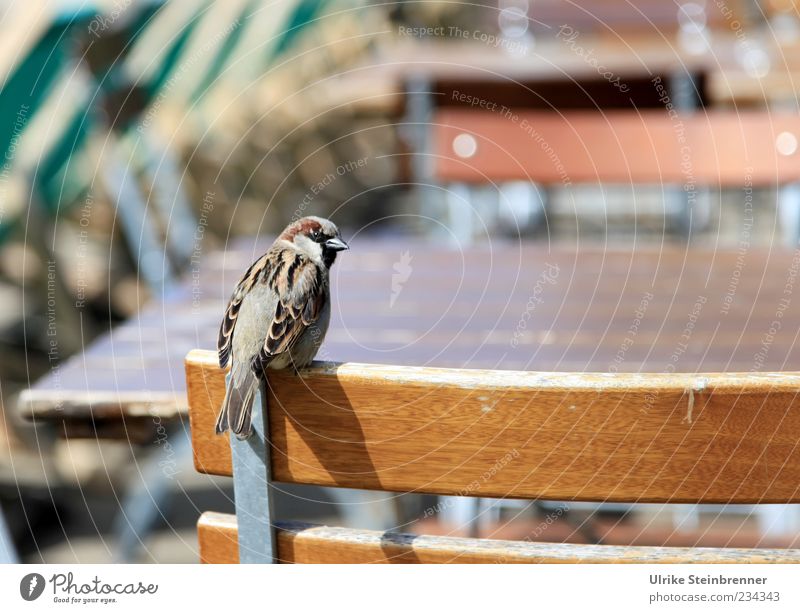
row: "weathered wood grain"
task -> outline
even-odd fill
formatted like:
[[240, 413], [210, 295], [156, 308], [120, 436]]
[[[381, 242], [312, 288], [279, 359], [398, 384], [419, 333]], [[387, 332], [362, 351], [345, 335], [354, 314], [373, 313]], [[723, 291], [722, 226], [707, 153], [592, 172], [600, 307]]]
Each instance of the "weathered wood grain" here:
[[[694, 190], [700, 185], [724, 186], [738, 188], [756, 185], [768, 186], [800, 180], [800, 166], [795, 155], [782, 155], [776, 148], [776, 138], [784, 132], [800, 136], [800, 116], [789, 113], [714, 111], [670, 117], [666, 111], [606, 112], [600, 119], [596, 112], [518, 112], [512, 119], [499, 113], [457, 109], [440, 111], [434, 119], [435, 174], [440, 180], [477, 182], [527, 180], [548, 184], [609, 183], [691, 184]], [[458, 156], [454, 149], [454, 140], [461, 134], [471, 135], [477, 147], [471, 156]]]
[[[299, 377], [289, 372], [271, 372], [268, 395], [273, 474], [277, 481], [382, 490], [497, 497], [636, 502], [800, 503], [800, 373], [730, 374], [579, 374], [467, 370], [319, 363]], [[200, 472], [231, 475], [230, 453], [227, 437], [214, 435], [214, 419], [224, 394], [224, 379], [213, 352], [193, 351], [187, 356], [186, 367], [195, 463]]]
[[[281, 522], [277, 525], [279, 562], [284, 563], [592, 563], [800, 563], [800, 550], [712, 548], [644, 547], [563, 544], [409, 535]], [[235, 516], [216, 513], [204, 513], [198, 521], [198, 534], [201, 563], [238, 564], [237, 524]]]

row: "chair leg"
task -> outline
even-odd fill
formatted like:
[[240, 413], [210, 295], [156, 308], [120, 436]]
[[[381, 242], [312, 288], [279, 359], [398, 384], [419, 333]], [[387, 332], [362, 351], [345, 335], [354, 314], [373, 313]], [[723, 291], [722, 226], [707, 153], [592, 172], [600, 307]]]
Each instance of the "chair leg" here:
[[[238, 526], [239, 563], [273, 563], [277, 561], [277, 545], [274, 530], [274, 521], [271, 491], [271, 469], [270, 465], [266, 384], [262, 383], [259, 387], [253, 406], [252, 421], [253, 433], [247, 440], [240, 440], [231, 434], [235, 506]], [[226, 383], [230, 385], [229, 374]]]

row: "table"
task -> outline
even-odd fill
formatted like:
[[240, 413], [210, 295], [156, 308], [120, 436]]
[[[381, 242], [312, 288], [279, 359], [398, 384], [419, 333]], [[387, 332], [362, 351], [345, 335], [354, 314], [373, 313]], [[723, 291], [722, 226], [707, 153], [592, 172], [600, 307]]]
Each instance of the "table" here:
[[[350, 239], [352, 250], [340, 256], [332, 272], [333, 311], [330, 331], [317, 359], [451, 367], [586, 372], [684, 372], [799, 371], [800, 296], [795, 296], [800, 251], [748, 248], [744, 241], [735, 251], [689, 249], [669, 244], [622, 249], [593, 245], [572, 246], [506, 242], [473, 245], [467, 251], [398, 240], [378, 241], [356, 235]], [[139, 421], [180, 418], [186, 411], [183, 358], [191, 348], [215, 348], [217, 330], [228, 296], [242, 271], [264, 250], [265, 242], [254, 239], [241, 241], [226, 253], [208, 253], [189, 279], [129, 321], [105, 335], [21, 395], [20, 410], [33, 419], [60, 420], [77, 431], [92, 416], [98, 428], [119, 429], [120, 417], [128, 417], [127, 428]]]

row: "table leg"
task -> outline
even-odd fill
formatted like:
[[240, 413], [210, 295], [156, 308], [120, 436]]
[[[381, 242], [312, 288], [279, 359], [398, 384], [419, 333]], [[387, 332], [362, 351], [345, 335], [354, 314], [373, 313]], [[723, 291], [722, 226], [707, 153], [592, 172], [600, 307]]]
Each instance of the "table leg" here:
[[462, 531], [468, 536], [473, 538], [478, 536], [479, 527], [480, 499], [475, 497], [440, 496], [438, 505], [441, 509], [439, 514], [443, 522], [451, 529], [455, 527]]
[[672, 513], [672, 518], [673, 526], [676, 531], [688, 531], [690, 532], [699, 530], [700, 526], [700, 518], [698, 505], [694, 504], [677, 504], [671, 507]]
[[393, 504], [393, 494], [388, 492], [376, 492], [350, 489], [346, 488], [326, 488], [332, 499], [336, 502], [338, 511], [346, 525], [353, 528], [384, 531], [396, 529], [400, 522], [398, 515]]
[[431, 180], [431, 171], [432, 161], [429, 155], [432, 149], [431, 140], [431, 120], [434, 106], [431, 80], [423, 74], [411, 75], [406, 84], [406, 111], [400, 136], [409, 144], [411, 150], [410, 171], [417, 211], [423, 218], [427, 217], [436, 218], [438, 212], [431, 206], [431, 191], [429, 187]]
[[778, 203], [778, 212], [783, 240], [786, 246], [790, 248], [796, 248], [800, 240], [800, 184], [795, 183], [782, 186], [778, 189], [777, 199]]
[[[707, 205], [707, 200], [699, 192], [697, 185], [687, 185], [694, 180], [688, 172], [683, 186], [676, 187], [672, 191], [680, 204], [680, 217], [678, 221], [684, 236], [689, 240], [694, 232], [701, 230], [703, 220], [709, 213], [701, 208]], [[701, 102], [698, 82], [695, 76], [684, 71], [679, 71], [670, 76], [670, 92], [675, 109], [682, 114], [691, 114], [699, 108]], [[693, 190], [692, 196], [685, 188]]]
[[458, 246], [465, 246], [471, 244], [475, 233], [474, 224], [475, 215], [471, 187], [465, 184], [450, 184], [447, 188], [447, 227], [450, 231], [451, 240]]
[[3, 514], [2, 509], [0, 509], [0, 564], [13, 564], [20, 563]]
[[[118, 544], [113, 557], [115, 563], [132, 563], [137, 552], [160, 518], [163, 519], [169, 498], [173, 491], [174, 475], [169, 473], [163, 464], [162, 453], [157, 453], [148, 459], [141, 473], [141, 480], [133, 485], [126, 494], [119, 514], [115, 521], [114, 533]], [[171, 455], [170, 466], [190, 465], [192, 454], [191, 439], [187, 431], [177, 430], [171, 438]]]
[[798, 509], [796, 505], [773, 504], [759, 504], [756, 509], [756, 513], [761, 536], [764, 537], [781, 537], [790, 534], [796, 533], [800, 524], [800, 517], [798, 513]]

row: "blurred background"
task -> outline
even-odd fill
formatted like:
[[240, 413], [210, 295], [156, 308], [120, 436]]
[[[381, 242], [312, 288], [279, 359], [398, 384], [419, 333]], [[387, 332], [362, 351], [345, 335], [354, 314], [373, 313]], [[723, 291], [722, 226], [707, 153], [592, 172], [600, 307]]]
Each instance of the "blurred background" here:
[[[580, 4], [558, 0], [497, 0], [481, 3], [331, 0], [5, 1], [0, 10], [0, 145], [3, 149], [0, 192], [0, 507], [19, 559], [32, 562], [196, 562], [195, 522], [201, 510], [232, 511], [232, 483], [194, 473], [185, 440], [186, 417], [152, 410], [161, 397], [137, 404], [145, 422], [111, 423], [121, 400], [93, 387], [93, 363], [135, 361], [152, 349], [176, 295], [188, 313], [207, 308], [209, 322], [220, 317], [237, 275], [289, 220], [307, 214], [330, 216], [357, 243], [390, 246], [384, 258], [363, 256], [341, 266], [376, 272], [382, 300], [417, 267], [425, 268], [424, 250], [406, 251], [407, 242], [464, 250], [507, 244], [638, 246], [737, 250], [746, 227], [748, 249], [780, 249], [797, 245], [796, 187], [699, 188], [688, 224], [684, 190], [644, 185], [543, 185], [519, 181], [444, 186], [432, 176], [430, 122], [441, 109], [568, 111], [718, 110], [798, 112], [795, 79], [800, 76], [800, 14], [792, 0], [613, 0]], [[341, 525], [564, 542], [792, 546], [799, 523], [793, 507], [757, 516], [750, 508], [442, 500], [427, 496], [374, 496], [286, 486], [278, 497], [278, 515]], [[176, 352], [214, 346], [191, 325]], [[797, 136], [784, 132], [777, 151], [792, 156], [797, 149]], [[491, 367], [546, 368], [549, 364], [492, 361]], [[124, 326], [150, 318], [152, 339]], [[105, 390], [129, 394], [138, 384], [118, 380]], [[335, 348], [349, 339], [335, 338], [325, 359], [348, 358]], [[170, 380], [161, 387], [179, 392], [183, 381]], [[74, 402], [55, 392], [78, 388]], [[112, 349], [124, 340], [129, 355]], [[217, 266], [225, 275], [200, 274]], [[153, 365], [152, 380], [167, 372]]]

